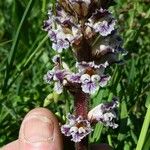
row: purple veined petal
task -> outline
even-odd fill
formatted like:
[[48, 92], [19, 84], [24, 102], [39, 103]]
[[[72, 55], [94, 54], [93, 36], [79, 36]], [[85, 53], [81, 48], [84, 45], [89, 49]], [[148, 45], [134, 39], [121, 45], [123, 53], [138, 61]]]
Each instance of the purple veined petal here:
[[85, 137], [89, 134], [85, 133], [79, 133], [79, 132], [75, 134], [72, 134], [72, 139], [70, 139], [76, 143], [79, 142]]
[[61, 53], [63, 49], [65, 49], [69, 48], [70, 44], [67, 40], [63, 39], [65, 38], [65, 34], [61, 32], [63, 31], [60, 31], [63, 29], [58, 29], [56, 34], [56, 32], [55, 31], [56, 37], [56, 38], [53, 44], [52, 43], [52, 48], [60, 53]]
[[67, 13], [62, 9], [61, 8], [61, 7], [58, 8], [57, 6], [57, 13], [56, 11], [57, 15], [56, 13], [57, 17], [62, 18], [66, 18], [67, 17]]
[[103, 74], [106, 67], [109, 66], [108, 62], [106, 61], [105, 63], [101, 64], [95, 64], [94, 61], [89, 62], [81, 61], [83, 62], [78, 62], [77, 61], [76, 66], [81, 74], [84, 74], [86, 70], [86, 69], [90, 68], [96, 71], [98, 75], [102, 75]]
[[76, 133], [74, 132], [72, 132], [71, 136], [72, 134], [72, 139], [70, 139], [76, 143], [79, 142], [85, 137], [93, 131], [91, 127], [89, 128], [84, 129], [83, 127], [81, 130], [81, 126]]
[[52, 43], [52, 48], [57, 51], [59, 52], [57, 53], [61, 53], [63, 49], [63, 48], [58, 45], [56, 44], [58, 43]]
[[117, 107], [117, 102], [111, 101], [113, 102], [109, 102], [100, 104], [92, 109], [92, 110], [89, 111], [88, 116], [88, 120], [95, 122], [99, 122], [105, 124], [103, 125], [108, 126], [114, 128], [118, 127], [118, 126], [115, 122], [116, 118], [117, 120], [117, 115], [115, 111], [115, 110], [118, 106]]
[[52, 21], [53, 20], [49, 19], [45, 21], [44, 20], [43, 30], [45, 31], [49, 31], [52, 27]]
[[64, 48], [65, 49], [69, 47], [69, 42], [65, 40], [61, 39], [58, 39], [57, 41], [57, 45], [63, 49]]
[[43, 29], [46, 31], [50, 31], [48, 30], [52, 29], [52, 25], [54, 20], [53, 21], [54, 16], [52, 11], [52, 7], [51, 7], [48, 12], [48, 20], [45, 20], [44, 22]]
[[71, 135], [70, 130], [70, 126], [68, 125], [62, 125], [61, 128], [61, 132], [67, 136], [70, 136]]
[[48, 74], [45, 74], [43, 78], [46, 83], [49, 83], [53, 80], [54, 72], [51, 70], [46, 73]]
[[90, 127], [92, 126], [85, 128], [81, 127], [77, 130], [79, 131], [75, 133], [72, 133], [72, 139], [71, 140], [75, 142], [79, 142], [85, 137], [93, 131], [94, 130]]
[[49, 30], [48, 33], [48, 35], [51, 40], [51, 41], [56, 42], [57, 40], [57, 34], [56, 30]]
[[76, 119], [75, 115], [73, 115], [69, 113], [68, 113], [66, 118], [70, 121], [71, 120], [76, 120]]
[[71, 141], [74, 141], [76, 143], [80, 142], [82, 139], [83, 138], [85, 137], [81, 136], [81, 134], [77, 133], [76, 134], [72, 134], [72, 138]]
[[[76, 117], [73, 115], [68, 114], [67, 118], [70, 118], [66, 121], [68, 122], [64, 125], [62, 125], [61, 130], [63, 134], [67, 136], [71, 136], [72, 138], [71, 140], [75, 142], [79, 142], [86, 136], [94, 130], [92, 129], [89, 121], [85, 119], [84, 120], [82, 116]], [[73, 121], [75, 123], [70, 123]]]
[[68, 81], [69, 81], [73, 83], [81, 83], [80, 79], [81, 77], [82, 76], [78, 73], [76, 74], [70, 74], [66, 77]]
[[98, 84], [91, 82], [89, 82], [81, 85], [82, 89], [82, 91], [86, 93], [93, 94], [97, 91], [98, 91], [99, 87], [99, 86], [96, 85]]
[[63, 81], [65, 76], [66, 76], [67, 72], [64, 70], [56, 70], [54, 74], [53, 80], [62, 82]]
[[73, 18], [72, 20], [73, 16], [69, 15], [67, 15], [69, 14], [65, 12], [67, 11], [65, 11], [59, 7], [59, 9], [57, 6], [57, 8], [56, 11], [57, 9], [56, 14], [56, 22], [59, 24], [63, 25], [68, 24], [69, 25], [73, 25]]
[[56, 83], [55, 81], [54, 87], [54, 91], [59, 94], [61, 94], [63, 90], [63, 85], [59, 82], [61, 81], [57, 81]]
[[112, 98], [114, 99], [110, 102], [108, 102], [103, 105], [102, 104], [102, 109], [106, 111], [109, 111], [118, 107], [119, 107], [119, 103], [117, 98]]
[[89, 83], [91, 80], [91, 79], [90, 75], [86, 74], [83, 74], [80, 79], [83, 84]]
[[82, 91], [86, 93], [93, 94], [99, 89], [99, 85], [97, 84], [100, 79], [101, 78], [97, 75], [93, 75], [91, 76], [87, 74], [83, 74], [85, 75], [82, 75], [80, 81], [81, 79], [82, 86], [81, 84], [82, 90]]
[[76, 122], [76, 117], [74, 115], [68, 114], [67, 117], [68, 122], [69, 120], [69, 124], [70, 126], [74, 126]]
[[106, 122], [111, 121], [114, 119], [112, 118], [117, 118], [116, 113], [113, 111], [105, 113], [104, 112], [103, 116]]
[[63, 47], [65, 49], [69, 48], [70, 45], [68, 41], [66, 40], [64, 40]]
[[101, 78], [99, 84], [102, 88], [103, 87], [106, 86], [111, 77], [109, 76], [101, 76]]
[[111, 34], [111, 33], [115, 28], [114, 29], [115, 25], [115, 21], [113, 21], [110, 23], [104, 20], [104, 21], [96, 23], [95, 24], [94, 26], [95, 32], [99, 32], [102, 36], [106, 36], [110, 34]]
[[107, 112], [103, 114], [103, 118], [99, 121], [102, 123], [106, 126], [111, 127], [114, 129], [118, 127], [118, 123], [117, 125], [114, 121], [117, 117], [116, 113], [114, 112], [116, 111], [110, 111], [112, 112]]

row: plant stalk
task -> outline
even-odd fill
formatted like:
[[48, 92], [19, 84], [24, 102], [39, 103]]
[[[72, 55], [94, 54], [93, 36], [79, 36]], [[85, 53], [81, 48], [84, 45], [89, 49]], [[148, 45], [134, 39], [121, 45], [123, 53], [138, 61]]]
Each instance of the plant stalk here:
[[[81, 91], [78, 92], [74, 94], [75, 100], [75, 112], [77, 117], [80, 116], [81, 116], [86, 119], [87, 119], [88, 109], [88, 102], [90, 97], [89, 94], [87, 94]], [[85, 137], [81, 142], [77, 143], [75, 143], [75, 150], [87, 150], [88, 148], [88, 137]]]

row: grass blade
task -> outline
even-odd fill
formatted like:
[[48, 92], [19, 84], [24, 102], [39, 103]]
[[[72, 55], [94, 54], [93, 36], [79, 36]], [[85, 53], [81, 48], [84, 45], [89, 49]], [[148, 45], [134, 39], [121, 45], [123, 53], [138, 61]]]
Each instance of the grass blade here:
[[22, 26], [29, 11], [31, 7], [31, 5], [33, 1], [34, 0], [30, 0], [25, 10], [20, 23], [17, 30], [13, 43], [11, 48], [10, 53], [8, 57], [8, 59], [5, 75], [4, 84], [2, 89], [2, 93], [5, 93], [6, 91], [7, 85], [9, 78], [11, 67], [12, 67], [16, 52], [19, 38], [20, 33]]

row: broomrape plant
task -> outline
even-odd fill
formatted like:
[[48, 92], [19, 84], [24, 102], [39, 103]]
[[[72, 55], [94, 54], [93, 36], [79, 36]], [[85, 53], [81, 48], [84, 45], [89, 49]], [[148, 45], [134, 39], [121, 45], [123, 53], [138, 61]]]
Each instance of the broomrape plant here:
[[[88, 105], [90, 100], [90, 96], [96, 93], [100, 89], [107, 85], [108, 81], [111, 79], [111, 75], [106, 74], [106, 68], [110, 67], [114, 63], [119, 63], [118, 55], [123, 52], [122, 45], [122, 40], [117, 32], [116, 25], [117, 22], [108, 9], [108, 7], [114, 3], [113, 0], [57, 0], [55, 6], [51, 6], [50, 10], [48, 12], [48, 19], [44, 23], [44, 30], [48, 32], [49, 37], [52, 42], [52, 48], [58, 53], [52, 59], [54, 63], [54, 68], [48, 71], [44, 76], [44, 80], [49, 84], [54, 83], [54, 89], [58, 94], [62, 93], [64, 89], [68, 90], [72, 94], [74, 98], [74, 105], [75, 111], [71, 114], [67, 114], [67, 120], [66, 124], [61, 126], [61, 131], [65, 136], [70, 136], [72, 141], [76, 142], [76, 149], [78, 150], [82, 149], [83, 150], [88, 148], [85, 136], [89, 135], [93, 131], [92, 127], [95, 123], [99, 122], [106, 126], [110, 127], [114, 129], [118, 127], [118, 124], [115, 122], [117, 118], [116, 110], [118, 106], [118, 100], [114, 98], [111, 102], [103, 103], [100, 104], [91, 110], [89, 111]], [[76, 71], [68, 69], [70, 68], [63, 67], [61, 55], [62, 51], [66, 50], [66, 49], [73, 52], [76, 60], [76, 65], [75, 63]]]

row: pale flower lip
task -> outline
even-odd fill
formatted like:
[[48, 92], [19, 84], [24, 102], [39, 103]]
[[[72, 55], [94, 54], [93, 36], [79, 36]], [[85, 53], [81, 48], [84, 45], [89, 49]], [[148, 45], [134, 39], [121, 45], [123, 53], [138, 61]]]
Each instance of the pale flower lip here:
[[85, 119], [84, 120], [82, 116], [75, 117], [74, 115], [68, 114], [67, 119], [68, 123], [65, 123], [67, 124], [61, 126], [61, 131], [64, 135], [69, 136], [73, 137], [72, 138], [71, 140], [75, 142], [79, 142], [85, 137], [93, 131], [93, 129], [92, 129], [89, 121]]
[[116, 108], [117, 110], [118, 105], [118, 101], [114, 99], [114, 100], [111, 101], [113, 102], [109, 102], [100, 104], [94, 108], [90, 111], [89, 110], [88, 116], [88, 120], [90, 120], [92, 122], [99, 122], [105, 125], [106, 126], [112, 127], [114, 129], [118, 127], [118, 124], [115, 123], [116, 118], [117, 120], [117, 115], [115, 111]]
[[[101, 78], [97, 75], [93, 75], [91, 76], [87, 74], [83, 74], [81, 77], [82, 86], [81, 84], [81, 86], [83, 91], [86, 93], [94, 94], [99, 88], [98, 83], [100, 79]], [[96, 80], [94, 80], [95, 78], [96, 76]]]
[[63, 91], [63, 83], [65, 79], [65, 77], [70, 73], [64, 69], [63, 70], [59, 69], [56, 67], [52, 68], [54, 69], [48, 71], [47, 74], [44, 75], [44, 79], [46, 83], [51, 84], [52, 81], [55, 82], [54, 87], [54, 91], [55, 91], [59, 94], [61, 94]]

